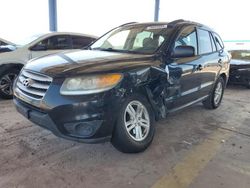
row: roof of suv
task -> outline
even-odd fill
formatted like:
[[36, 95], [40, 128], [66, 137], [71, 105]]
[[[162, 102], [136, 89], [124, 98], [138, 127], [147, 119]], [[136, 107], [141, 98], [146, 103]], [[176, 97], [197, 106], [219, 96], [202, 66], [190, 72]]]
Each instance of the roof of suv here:
[[139, 25], [137, 26], [142, 25], [163, 25], [165, 24], [169, 26], [167, 27], [176, 27], [192, 25], [201, 27], [205, 29], [213, 31], [213, 29], [209, 28], [209, 27], [199, 23], [191, 21], [184, 20], [182, 19], [177, 19], [179, 20], [175, 20], [170, 22], [148, 22], [142, 23], [132, 22], [121, 25], [122, 26], [126, 26]]

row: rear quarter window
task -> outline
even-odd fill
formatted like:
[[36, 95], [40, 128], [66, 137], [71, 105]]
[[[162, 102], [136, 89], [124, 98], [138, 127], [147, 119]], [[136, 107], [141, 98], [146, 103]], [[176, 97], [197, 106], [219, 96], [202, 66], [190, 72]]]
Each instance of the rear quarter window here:
[[224, 48], [224, 45], [219, 35], [215, 33], [214, 34], [215, 43], [218, 51], [219, 50], [220, 50]]

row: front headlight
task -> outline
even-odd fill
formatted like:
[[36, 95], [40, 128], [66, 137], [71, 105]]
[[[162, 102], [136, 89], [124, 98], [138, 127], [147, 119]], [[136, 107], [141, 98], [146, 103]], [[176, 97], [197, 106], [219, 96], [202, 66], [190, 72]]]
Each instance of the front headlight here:
[[71, 78], [67, 78], [64, 82], [59, 92], [63, 95], [74, 95], [91, 94], [100, 92], [108, 90], [116, 86], [121, 80], [123, 76], [124, 75], [116, 73], [114, 74], [95, 75], [91, 76], [83, 76]]

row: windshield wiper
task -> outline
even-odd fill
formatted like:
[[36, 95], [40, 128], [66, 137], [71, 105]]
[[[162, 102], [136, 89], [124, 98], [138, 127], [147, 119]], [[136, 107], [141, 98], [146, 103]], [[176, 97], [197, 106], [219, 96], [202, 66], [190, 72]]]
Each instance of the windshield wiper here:
[[140, 53], [140, 52], [129, 50], [123, 50], [111, 48], [94, 48], [91, 50], [95, 50], [106, 51], [113, 52], [128, 53], [134, 53], [135, 54]]
[[139, 54], [146, 54], [144, 55], [148, 54], [152, 54], [150, 53], [141, 51], [127, 50], [118, 49], [110, 48], [102, 48], [99, 47], [95, 48], [91, 48], [91, 50], [98, 50], [102, 51], [115, 52], [124, 53]]

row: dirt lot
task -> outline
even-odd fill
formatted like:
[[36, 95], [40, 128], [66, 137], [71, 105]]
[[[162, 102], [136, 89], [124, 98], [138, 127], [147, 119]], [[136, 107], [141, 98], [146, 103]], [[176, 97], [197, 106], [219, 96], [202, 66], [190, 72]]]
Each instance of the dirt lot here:
[[[235, 185], [230, 183], [230, 177], [234, 177], [232, 181], [241, 183], [237, 187], [250, 187], [250, 161], [249, 157], [250, 151], [250, 91], [242, 87], [230, 87], [226, 90], [222, 106], [218, 109], [213, 111], [204, 109], [200, 103], [192, 107], [168, 116], [168, 118], [157, 123], [155, 139], [149, 149], [143, 153], [137, 154], [123, 154], [114, 149], [110, 143], [97, 144], [93, 145], [73, 142], [56, 137], [48, 131], [37, 126], [28, 121], [16, 112], [11, 101], [0, 101], [0, 188], [19, 187], [37, 188], [42, 187], [53, 187], [110, 188], [127, 188], [131, 187], [136, 188], [145, 188], [153, 186], [160, 187], [156, 182], [163, 181], [169, 181], [161, 177], [168, 177], [176, 168], [181, 163], [189, 156], [192, 151], [197, 151], [197, 155], [201, 154], [198, 149], [210, 135], [219, 132], [230, 133], [230, 136], [225, 136], [225, 140], [223, 139], [217, 140], [213, 137], [215, 145], [220, 145], [221, 148], [214, 152], [214, 156], [205, 163], [205, 156], [198, 171], [195, 164], [190, 167], [196, 169], [198, 173], [194, 177], [190, 178], [190, 182], [181, 187], [210, 187], [209, 184], [214, 182], [213, 187], [235, 187]], [[215, 175], [222, 169], [221, 174]], [[231, 168], [226, 169], [224, 164]], [[178, 179], [178, 174], [174, 176]], [[238, 177], [242, 179], [234, 180]], [[238, 172], [235, 174], [230, 172]]]

